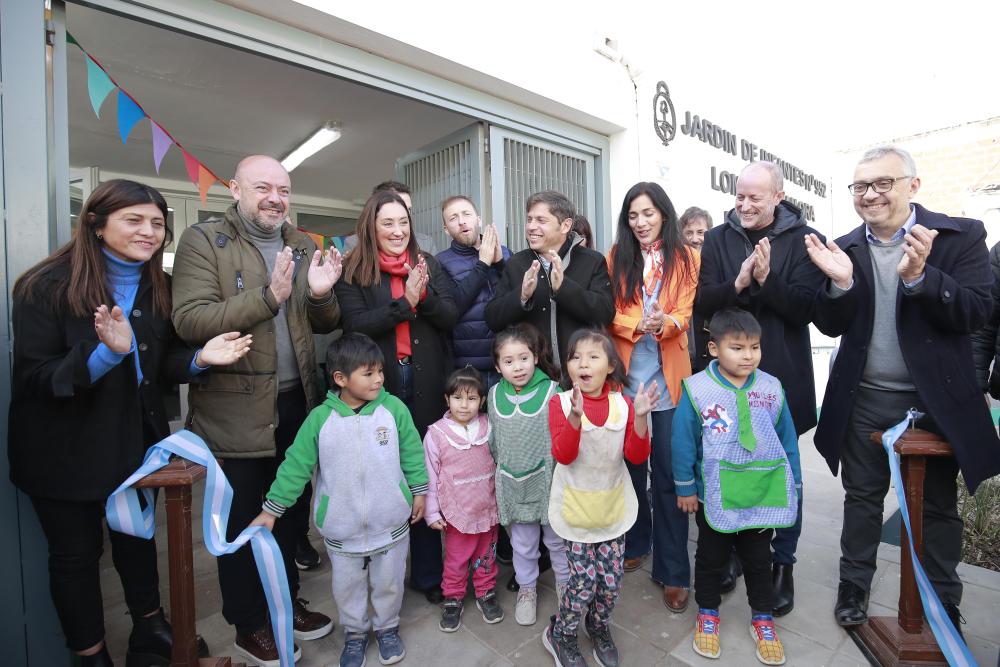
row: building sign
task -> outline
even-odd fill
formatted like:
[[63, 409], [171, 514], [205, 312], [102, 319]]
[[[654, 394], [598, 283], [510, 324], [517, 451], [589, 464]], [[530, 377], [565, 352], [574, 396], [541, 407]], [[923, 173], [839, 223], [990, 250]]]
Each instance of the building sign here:
[[[684, 124], [679, 127], [680, 133], [748, 162], [763, 160], [772, 162], [780, 167], [785, 180], [821, 197], [826, 198], [827, 184], [812, 174], [747, 140], [738, 138], [734, 133], [688, 110], [685, 114]], [[654, 130], [665, 146], [675, 137], [678, 128], [676, 116], [667, 85], [661, 81], [654, 96]], [[710, 169], [710, 182], [713, 190], [735, 195], [738, 175], [712, 165]], [[802, 210], [803, 216], [810, 221], [814, 221], [814, 210], [812, 205], [786, 196], [785, 199]]]

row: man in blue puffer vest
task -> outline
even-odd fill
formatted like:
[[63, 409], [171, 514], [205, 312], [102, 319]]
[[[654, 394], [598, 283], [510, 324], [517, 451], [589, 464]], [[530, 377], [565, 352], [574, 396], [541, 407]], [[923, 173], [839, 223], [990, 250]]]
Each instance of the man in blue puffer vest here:
[[457, 369], [470, 365], [482, 373], [489, 388], [501, 378], [495, 367], [492, 356], [493, 333], [485, 323], [485, 307], [494, 294], [510, 251], [500, 243], [495, 227], [491, 225], [484, 230], [475, 205], [469, 197], [462, 195], [448, 197], [442, 204], [443, 226], [452, 239], [450, 247], [435, 256], [453, 282], [452, 293], [461, 316], [452, 333], [454, 362]]

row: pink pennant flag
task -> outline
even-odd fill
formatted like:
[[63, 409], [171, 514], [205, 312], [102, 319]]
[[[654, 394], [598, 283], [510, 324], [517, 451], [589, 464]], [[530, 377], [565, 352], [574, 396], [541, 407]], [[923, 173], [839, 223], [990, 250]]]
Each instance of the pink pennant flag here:
[[163, 157], [173, 143], [169, 136], [156, 122], [151, 120], [154, 164], [158, 175]]
[[184, 159], [186, 171], [190, 181], [195, 185], [199, 185], [199, 174], [200, 162], [185, 150], [181, 148]]

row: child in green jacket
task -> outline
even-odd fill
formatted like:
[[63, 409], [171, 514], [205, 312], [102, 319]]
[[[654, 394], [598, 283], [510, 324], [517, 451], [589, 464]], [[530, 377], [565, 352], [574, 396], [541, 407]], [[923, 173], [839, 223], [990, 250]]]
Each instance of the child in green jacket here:
[[[351, 333], [332, 343], [327, 352], [327, 369], [340, 391], [328, 393], [326, 400], [309, 414], [279, 469], [259, 515], [252, 524], [269, 527], [295, 502], [316, 470], [313, 504], [315, 524], [324, 538], [332, 566], [332, 589], [345, 633], [345, 643], [340, 664], [344, 667], [363, 666], [370, 630], [374, 629], [382, 665], [401, 661], [406, 652], [398, 631], [409, 539], [409, 525], [423, 518], [428, 480], [421, 441], [406, 405], [383, 389], [383, 357], [377, 345], [367, 336]], [[368, 614], [369, 600], [374, 611], [371, 619]]]

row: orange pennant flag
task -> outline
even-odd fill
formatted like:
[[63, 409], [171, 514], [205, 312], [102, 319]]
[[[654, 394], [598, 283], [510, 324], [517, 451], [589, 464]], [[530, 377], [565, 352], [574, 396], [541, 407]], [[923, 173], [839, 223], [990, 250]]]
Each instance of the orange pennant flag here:
[[198, 166], [198, 185], [202, 206], [207, 206], [207, 192], [210, 186], [214, 184], [218, 180], [209, 170], [199, 163]]

